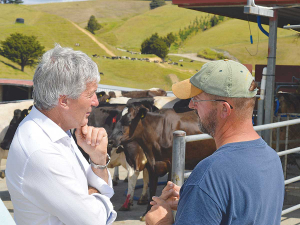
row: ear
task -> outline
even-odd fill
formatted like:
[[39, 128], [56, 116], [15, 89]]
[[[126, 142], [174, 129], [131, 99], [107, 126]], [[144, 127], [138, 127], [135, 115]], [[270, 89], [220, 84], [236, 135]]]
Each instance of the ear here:
[[66, 96], [65, 95], [61, 95], [58, 100], [59, 105], [64, 108], [67, 108], [68, 106], [68, 100]]
[[118, 154], [124, 151], [124, 150], [123, 146], [118, 146], [117, 151], [116, 149], [116, 153], [118, 153]]
[[222, 119], [224, 119], [228, 117], [231, 113], [231, 109], [229, 104], [227, 102], [223, 102], [221, 105], [222, 109], [221, 107], [221, 114], [220, 114]]
[[147, 113], [148, 113], [148, 109], [147, 108], [141, 107], [139, 110], [138, 114], [138, 118], [143, 119], [144, 119]]
[[104, 96], [106, 94], [104, 93], [106, 92], [102, 91], [96, 94], [98, 98]]

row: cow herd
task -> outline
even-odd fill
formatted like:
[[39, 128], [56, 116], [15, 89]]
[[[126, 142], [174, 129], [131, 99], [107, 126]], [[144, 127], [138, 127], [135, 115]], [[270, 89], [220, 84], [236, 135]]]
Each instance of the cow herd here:
[[[133, 204], [134, 190], [140, 172], [143, 172], [143, 178], [144, 182], [142, 194], [137, 204], [148, 204], [147, 212], [150, 208], [149, 200], [156, 192], [158, 177], [162, 176], [168, 173], [170, 178], [172, 151], [172, 133], [176, 130], [185, 130], [188, 134], [199, 134], [198, 122], [198, 118], [194, 111], [190, 110], [188, 107], [189, 100], [180, 100], [175, 97], [168, 97], [166, 91], [156, 88], [139, 91], [129, 91], [99, 92], [97, 95], [99, 102], [99, 106], [92, 111], [89, 117], [88, 125], [98, 127], [104, 127], [108, 133], [109, 139], [108, 152], [111, 156], [110, 168], [116, 167], [122, 165], [128, 172], [128, 192], [124, 203], [120, 210], [130, 210], [130, 206]], [[11, 120], [9, 126], [5, 127], [0, 134], [1, 149], [0, 160], [7, 157], [8, 150], [15, 132], [19, 124], [29, 112], [31, 107], [22, 110], [15, 109]], [[194, 142], [187, 145], [186, 169], [192, 169], [202, 159], [215, 151], [215, 144], [211, 139], [200, 143]], [[88, 159], [88, 156], [82, 151], [83, 155]], [[149, 186], [149, 199], [148, 196], [148, 184]]]
[[[99, 106], [93, 109], [90, 115], [88, 124], [92, 126], [105, 128], [109, 137], [108, 152], [111, 156], [111, 161], [108, 167], [113, 168], [122, 165], [128, 172], [128, 192], [124, 203], [120, 210], [130, 210], [130, 206], [133, 204], [134, 190], [140, 172], [143, 172], [143, 176], [144, 184], [142, 194], [137, 204], [148, 204], [146, 213], [151, 207], [149, 202], [156, 193], [158, 181], [158, 177], [163, 176], [168, 173], [168, 179], [170, 179], [172, 156], [173, 132], [177, 130], [184, 130], [187, 135], [200, 134], [198, 123], [199, 118], [196, 113], [188, 108], [189, 100], [180, 100], [175, 97], [168, 97], [165, 91], [161, 89], [150, 89], [141, 91], [121, 91], [107, 92], [103, 91], [98, 93]], [[212, 154], [217, 149], [213, 139], [208, 140], [192, 142], [187, 143], [186, 150], [186, 159], [185, 163], [186, 169], [192, 170], [199, 161]], [[19, 124], [22, 120], [29, 112], [31, 107], [22, 110], [18, 109], [14, 110], [12, 119], [7, 127], [3, 128], [0, 137], [1, 146], [0, 159], [7, 157], [7, 153], [14, 134]], [[88, 159], [88, 156], [82, 151], [83, 155]], [[146, 192], [149, 186], [149, 196]], [[285, 101], [281, 105], [283, 106]]]

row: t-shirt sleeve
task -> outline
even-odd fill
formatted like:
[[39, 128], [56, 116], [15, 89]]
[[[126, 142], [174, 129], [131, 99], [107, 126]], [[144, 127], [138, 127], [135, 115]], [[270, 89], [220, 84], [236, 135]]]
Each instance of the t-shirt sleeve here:
[[184, 192], [181, 194], [175, 221], [175, 225], [182, 225], [180, 224], [189, 225], [220, 225], [222, 218], [222, 213], [219, 207], [213, 199], [199, 187], [196, 185], [191, 185], [184, 187]]

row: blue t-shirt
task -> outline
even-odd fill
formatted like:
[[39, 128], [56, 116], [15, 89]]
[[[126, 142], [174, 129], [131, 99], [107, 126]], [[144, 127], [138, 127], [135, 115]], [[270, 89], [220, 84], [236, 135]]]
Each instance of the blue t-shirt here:
[[282, 168], [279, 157], [273, 149], [271, 148], [260, 138], [256, 140], [244, 142], [230, 143], [223, 146], [210, 156], [198, 163], [190, 176], [180, 190], [180, 197], [175, 222], [176, 225], [182, 224], [187, 225], [214, 225], [218, 224], [227, 225], [279, 225], [281, 220], [281, 214], [284, 197], [284, 180]]

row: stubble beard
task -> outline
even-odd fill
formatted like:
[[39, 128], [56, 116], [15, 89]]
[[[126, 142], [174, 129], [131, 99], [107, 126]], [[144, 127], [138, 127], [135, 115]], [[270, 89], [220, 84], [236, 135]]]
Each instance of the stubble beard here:
[[[203, 121], [202, 121], [200, 117], [199, 118], [198, 126], [201, 132], [204, 133], [211, 135], [213, 137], [214, 137], [217, 123], [216, 120], [217, 111], [218, 110], [214, 109], [210, 111], [208, 116], [206, 117], [208, 118], [203, 118]], [[207, 123], [202, 122], [204, 121]]]

